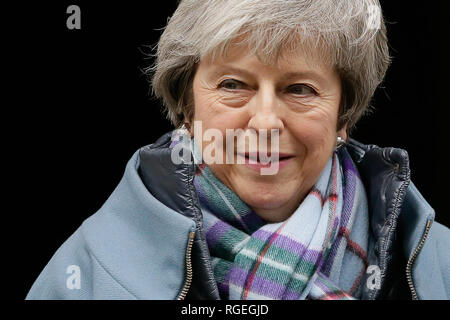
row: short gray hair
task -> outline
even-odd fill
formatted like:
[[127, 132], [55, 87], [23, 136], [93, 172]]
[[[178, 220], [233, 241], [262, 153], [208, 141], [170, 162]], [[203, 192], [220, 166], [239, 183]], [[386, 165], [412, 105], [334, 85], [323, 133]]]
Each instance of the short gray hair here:
[[191, 121], [194, 114], [192, 84], [198, 62], [205, 56], [225, 55], [231, 42], [240, 36], [245, 35], [244, 40], [263, 63], [276, 63], [282, 53], [287, 50], [301, 50], [306, 54], [321, 54], [320, 58], [333, 66], [340, 76], [342, 84], [342, 99], [339, 113], [338, 130], [346, 123], [349, 132], [356, 123], [370, 108], [370, 102], [375, 90], [382, 81], [390, 62], [385, 23], [378, 0], [181, 0], [175, 12], [169, 21], [157, 45], [156, 58], [154, 64], [146, 69], [151, 78], [151, 84], [154, 95], [162, 100], [167, 117], [176, 127], [180, 127], [186, 120]]

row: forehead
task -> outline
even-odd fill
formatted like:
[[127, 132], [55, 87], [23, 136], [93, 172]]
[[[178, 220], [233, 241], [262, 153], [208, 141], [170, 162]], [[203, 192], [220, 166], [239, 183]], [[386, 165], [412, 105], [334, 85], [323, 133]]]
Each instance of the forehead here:
[[270, 51], [258, 50], [252, 49], [243, 36], [235, 39], [227, 45], [217, 49], [201, 59], [201, 64], [211, 67], [218, 68], [228, 66], [237, 66], [235, 67], [264, 71], [290, 73], [312, 71], [318, 73], [326, 74], [334, 71], [333, 65], [329, 62], [325, 52], [318, 48], [314, 48], [297, 45], [292, 45]]

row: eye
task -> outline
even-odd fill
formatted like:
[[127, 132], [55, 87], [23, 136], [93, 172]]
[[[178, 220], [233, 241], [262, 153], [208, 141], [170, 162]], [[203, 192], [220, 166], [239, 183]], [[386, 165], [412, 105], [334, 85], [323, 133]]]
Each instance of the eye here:
[[317, 93], [313, 88], [307, 85], [303, 84], [293, 84], [295, 85], [290, 85], [287, 89], [288, 92], [293, 94], [300, 95], [316, 95]]
[[229, 90], [236, 90], [241, 89], [245, 87], [245, 85], [243, 82], [233, 79], [226, 79], [220, 83], [218, 87], [221, 88], [223, 88]]

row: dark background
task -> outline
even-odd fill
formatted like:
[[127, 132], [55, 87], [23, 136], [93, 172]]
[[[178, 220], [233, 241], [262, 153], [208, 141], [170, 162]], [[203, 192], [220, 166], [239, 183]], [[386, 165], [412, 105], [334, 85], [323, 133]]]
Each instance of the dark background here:
[[[8, 43], [4, 48], [10, 59], [6, 60], [6, 67], [12, 70], [5, 95], [12, 97], [3, 107], [3, 140], [7, 148], [5, 170], [6, 176], [12, 178], [4, 195], [4, 232], [8, 237], [5, 254], [9, 262], [10, 298], [23, 299], [34, 281], [56, 250], [79, 226], [86, 218], [97, 211], [118, 183], [128, 160], [139, 147], [149, 144], [172, 127], [160, 112], [160, 104], [149, 96], [149, 85], [141, 70], [151, 62], [142, 52], [149, 52], [148, 46], [156, 43], [168, 18], [176, 8], [176, 1], [165, 1], [163, 5], [154, 1], [131, 2], [81, 1], [50, 3], [18, 4], [3, 11], [7, 25], [5, 30]], [[441, 2], [382, 1], [393, 62], [382, 89], [378, 89], [373, 103], [377, 111], [369, 117], [362, 119], [352, 137], [364, 143], [404, 148], [409, 152], [413, 182], [436, 211], [436, 220], [450, 227], [450, 216], [447, 205], [446, 154], [449, 136], [444, 128], [445, 115], [448, 104], [449, 81], [444, 70], [449, 27], [444, 26], [444, 9]], [[66, 25], [66, 7], [75, 3], [81, 7], [81, 30], [67, 30]]]

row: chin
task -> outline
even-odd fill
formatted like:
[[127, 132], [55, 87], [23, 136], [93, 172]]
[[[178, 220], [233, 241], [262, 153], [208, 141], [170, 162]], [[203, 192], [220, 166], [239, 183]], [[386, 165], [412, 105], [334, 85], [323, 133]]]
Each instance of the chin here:
[[261, 188], [257, 188], [250, 192], [245, 192], [245, 196], [241, 199], [245, 202], [250, 206], [255, 209], [259, 209], [266, 210], [275, 209], [281, 207], [287, 203], [291, 198], [287, 193], [276, 190], [261, 190]]

